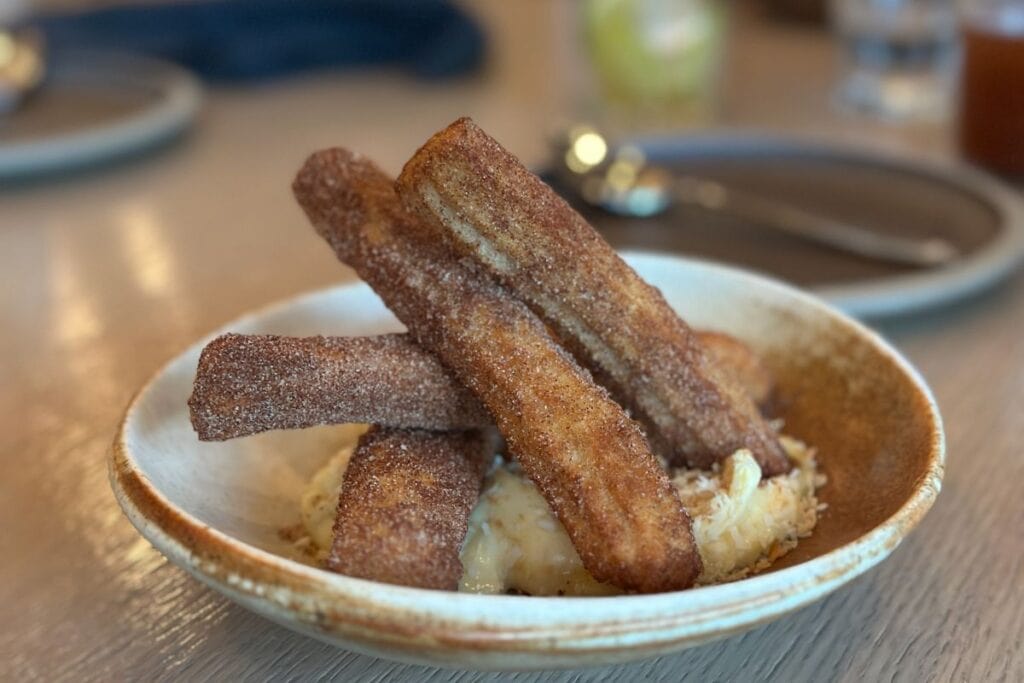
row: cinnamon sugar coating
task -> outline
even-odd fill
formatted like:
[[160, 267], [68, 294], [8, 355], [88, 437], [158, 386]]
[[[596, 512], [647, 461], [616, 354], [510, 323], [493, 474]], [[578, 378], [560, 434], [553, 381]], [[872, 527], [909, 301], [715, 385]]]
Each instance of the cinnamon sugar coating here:
[[315, 153], [299, 172], [292, 189], [317, 231], [331, 244], [340, 259], [350, 265], [373, 288], [423, 347], [433, 353], [490, 413], [524, 472], [534, 481], [569, 534], [586, 568], [598, 579], [633, 591], [654, 592], [682, 589], [692, 584], [701, 569], [688, 517], [639, 428], [624, 412], [550, 336], [544, 324], [523, 304], [433, 240], [421, 237], [425, 232], [401, 206], [390, 179], [367, 159], [338, 148]]
[[432, 355], [424, 351], [407, 335], [395, 334], [372, 337], [292, 337], [226, 334], [211, 341], [201, 353], [189, 406], [192, 423], [201, 440], [223, 440], [275, 429], [303, 428], [321, 424], [370, 423], [384, 426], [439, 430], [463, 430], [491, 425], [490, 418], [473, 396], [458, 383]]
[[653, 444], [670, 459], [704, 468], [744, 447], [751, 451], [767, 477], [790, 469], [776, 434], [759, 413], [753, 401], [713, 364], [690, 328], [668, 305], [659, 291], [642, 280], [576, 211], [470, 120], [464, 117], [434, 136], [406, 163], [396, 185], [405, 205], [434, 239], [441, 239], [528, 303], [555, 331], [565, 345], [646, 425]]
[[456, 591], [463, 570], [459, 551], [467, 532], [469, 516], [478, 499], [484, 477], [494, 452], [495, 440], [482, 431], [444, 432], [375, 428], [363, 435], [347, 467], [340, 495], [331, 551], [327, 561], [328, 568], [350, 576], [406, 586]]
[[[224, 334], [209, 343], [201, 355], [189, 405], [192, 424], [201, 441], [224, 440], [276, 429], [303, 428], [322, 424], [369, 423], [389, 427], [444, 431], [479, 428], [492, 424], [489, 416], [476, 399], [430, 354], [405, 333], [363, 337], [316, 337], [298, 338], [269, 335]], [[749, 346], [724, 333], [697, 331], [698, 337], [723, 372], [728, 373], [760, 406], [770, 405], [775, 381]]]

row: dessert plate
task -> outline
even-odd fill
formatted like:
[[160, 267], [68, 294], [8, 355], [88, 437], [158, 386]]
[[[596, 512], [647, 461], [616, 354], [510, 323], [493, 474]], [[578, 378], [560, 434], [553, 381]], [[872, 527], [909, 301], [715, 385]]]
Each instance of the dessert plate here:
[[[461, 594], [385, 585], [335, 574], [296, 562], [283, 530], [298, 522], [300, 492], [343, 435], [344, 426], [280, 432], [220, 443], [200, 443], [191, 429], [186, 405], [203, 339], [158, 372], [131, 402], [113, 446], [109, 472], [113, 489], [128, 518], [157, 549], [196, 578], [235, 601], [283, 625], [352, 650], [404, 661], [461, 668], [511, 669], [591, 666], [650, 657], [740, 633], [818, 600], [886, 558], [929, 509], [940, 489], [944, 460], [944, 439], [939, 412], [926, 384], [904, 358], [872, 332], [816, 298], [781, 283], [729, 267], [662, 255], [632, 254], [626, 258], [695, 327], [726, 331], [752, 344], [776, 373], [785, 400], [786, 431], [818, 448], [820, 465], [829, 480], [818, 496], [827, 506], [814, 533], [766, 573], [731, 583], [672, 593], [593, 598], [546, 598]], [[349, 284], [290, 299], [230, 323], [221, 330], [248, 333], [365, 335], [397, 331], [402, 328], [365, 284]]]

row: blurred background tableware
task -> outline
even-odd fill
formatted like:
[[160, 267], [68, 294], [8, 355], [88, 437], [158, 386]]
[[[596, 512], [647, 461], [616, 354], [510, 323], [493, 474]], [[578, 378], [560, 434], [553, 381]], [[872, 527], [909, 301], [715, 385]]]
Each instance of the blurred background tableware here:
[[[222, 86], [263, 83], [324, 69], [401, 67], [419, 79], [442, 79], [472, 71], [483, 61], [484, 35], [475, 21], [448, 0], [307, 0], [299, 4], [285, 0], [200, 0], [192, 2], [158, 2], [123, 5], [90, 4], [29, 17], [20, 12], [18, 28], [4, 30], [0, 21], [0, 110], [11, 110], [0, 124], [0, 180], [33, 179], [136, 157], [180, 139], [197, 119], [201, 102], [200, 80]], [[48, 75], [34, 98], [26, 96], [42, 82], [44, 37]], [[1, 9], [17, 0], [0, 0]]]
[[957, 130], [960, 149], [968, 160], [1002, 174], [1024, 177], [1024, 3], [1020, 0], [963, 0], [961, 26], [964, 50], [959, 113]]
[[200, 109], [202, 92], [199, 82], [190, 72], [166, 61], [142, 56], [99, 50], [64, 50], [50, 54], [45, 86], [5, 117], [0, 128], [0, 181], [23, 181], [42, 178], [54, 173], [85, 169], [147, 152], [176, 139], [193, 123]]
[[31, 29], [4, 28], [0, 23], [0, 116], [8, 114], [21, 105], [32, 95], [42, 82], [45, 72], [45, 50], [41, 34]]
[[45, 54], [42, 37], [38, 32], [23, 25], [28, 8], [27, 0], [0, 0], [0, 116], [7, 114], [19, 106], [41, 83], [45, 70]]
[[603, 98], [607, 125], [635, 130], [666, 129], [705, 123], [715, 115], [717, 84], [722, 57], [725, 11], [721, 0], [584, 0], [580, 7], [585, 47]]
[[741, 190], [706, 177], [675, 173], [648, 160], [642, 149], [632, 145], [610, 146], [602, 132], [587, 124], [578, 124], [555, 138], [553, 161], [556, 175], [585, 202], [621, 216], [645, 218], [661, 215], [676, 204], [722, 214], [729, 218], [864, 258], [911, 266], [928, 267], [947, 264], [960, 256], [959, 250], [950, 242], [939, 237], [917, 238], [886, 234], [845, 221], [817, 214], [792, 203]]
[[577, 179], [566, 182], [561, 160], [553, 160], [546, 177], [617, 248], [674, 253], [736, 264], [807, 287], [852, 314], [872, 318], [903, 316], [974, 295], [1010, 275], [1024, 261], [1024, 198], [1009, 185], [959, 164], [934, 162], [852, 146], [732, 129], [718, 131], [641, 137], [619, 141], [640, 151], [646, 163], [676, 178], [696, 177], [729, 189], [735, 194], [762, 197], [823, 219], [857, 226], [899, 242], [948, 244], [959, 256], [926, 268], [891, 259], [869, 258], [822, 243], [822, 236], [788, 235], [740, 211], [709, 210], [699, 202], [665, 201], [642, 193], [635, 200], [648, 211], [612, 211], [583, 198]]
[[832, 19], [845, 66], [836, 99], [843, 108], [888, 120], [941, 119], [948, 115], [956, 75], [957, 57], [956, 13], [953, 0], [831, 0]]

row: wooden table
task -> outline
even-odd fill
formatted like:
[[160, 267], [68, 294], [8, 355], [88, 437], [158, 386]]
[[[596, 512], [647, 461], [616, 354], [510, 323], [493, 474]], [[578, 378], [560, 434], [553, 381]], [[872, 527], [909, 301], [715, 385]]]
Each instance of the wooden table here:
[[[494, 1], [477, 8], [495, 29], [494, 62], [483, 77], [443, 86], [415, 83], [391, 74], [316, 76], [256, 89], [212, 92], [199, 125], [187, 141], [156, 157], [86, 176], [0, 191], [0, 446], [0, 679], [195, 680], [271, 679], [476, 680], [476, 674], [440, 672], [347, 653], [275, 626], [200, 586], [143, 541], [118, 510], [106, 481], [106, 454], [122, 409], [146, 377], [195, 338], [255, 305], [351, 278], [308, 228], [289, 195], [289, 179], [307, 152], [335, 143], [367, 150], [393, 171], [428, 134], [459, 115], [470, 114], [529, 162], [543, 158], [543, 132], [554, 118], [572, 115], [571, 68], [564, 67], [572, 9], [567, 3]], [[513, 676], [514, 680], [828, 680], [1023, 680], [1024, 621], [1024, 458], [1019, 438], [1024, 410], [1024, 277], [1018, 276], [993, 292], [938, 312], [881, 326], [929, 378], [947, 419], [950, 462], [943, 493], [929, 517], [892, 558], [860, 580], [805, 610], [740, 637], [645, 663], [593, 671]], [[823, 33], [742, 21], [728, 68], [723, 122], [846, 138], [942, 156], [948, 149], [942, 129], [891, 129], [838, 119], [829, 109], [827, 89], [833, 78], [832, 51]]]

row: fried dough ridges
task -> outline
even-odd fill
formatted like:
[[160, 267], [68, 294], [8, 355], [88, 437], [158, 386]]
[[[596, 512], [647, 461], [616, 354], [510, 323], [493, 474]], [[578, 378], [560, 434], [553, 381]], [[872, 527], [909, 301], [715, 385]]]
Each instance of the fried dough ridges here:
[[326, 565], [331, 569], [350, 576], [406, 586], [456, 591], [463, 571], [459, 551], [467, 532], [469, 516], [478, 499], [484, 477], [494, 452], [494, 440], [483, 431], [443, 432], [375, 428], [363, 435], [347, 467], [339, 499], [332, 546]]
[[767, 477], [788, 470], [789, 464], [775, 433], [760, 415], [752, 400], [716, 369], [690, 329], [668, 305], [658, 290], [644, 282], [611, 248], [586, 221], [516, 159], [470, 120], [463, 118], [434, 136], [407, 162], [396, 185], [405, 205], [436, 236], [440, 236], [457, 252], [472, 259], [533, 308], [615, 396], [646, 424], [654, 446], [673, 460], [683, 459], [693, 466], [705, 467], [743, 447], [751, 450]]
[[485, 427], [492, 422], [475, 398], [444, 369], [434, 356], [424, 351], [407, 335], [395, 334], [372, 337], [292, 337], [227, 334], [212, 340], [202, 352], [189, 404], [192, 423], [201, 440], [224, 440], [275, 429], [303, 428], [322, 424], [367, 423], [385, 426], [437, 430], [461, 430]]
[[[367, 423], [390, 427], [441, 431], [483, 428], [493, 422], [472, 394], [458, 383], [446, 368], [405, 333], [363, 337], [284, 337], [273, 335], [224, 334], [211, 341], [201, 354], [189, 407], [193, 426], [201, 440], [225, 440], [277, 429], [303, 428], [322, 424]], [[771, 403], [775, 381], [753, 351], [745, 343], [720, 332], [696, 331], [710, 356], [762, 407]]]
[[686, 512], [635, 423], [549, 335], [543, 323], [522, 303], [453, 257], [442, 244], [418, 237], [424, 232], [402, 208], [389, 178], [367, 159], [338, 148], [315, 153], [300, 170], [292, 189], [317, 231], [331, 244], [339, 258], [352, 267], [378, 294], [424, 348], [434, 353], [489, 411], [526, 475], [533, 480], [567, 531], [584, 564], [595, 578], [631, 590], [654, 592], [680, 589], [691, 585], [701, 568]]

